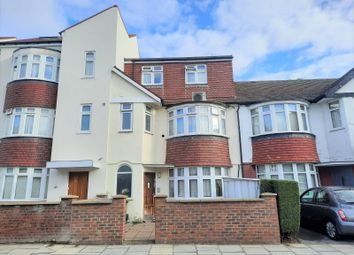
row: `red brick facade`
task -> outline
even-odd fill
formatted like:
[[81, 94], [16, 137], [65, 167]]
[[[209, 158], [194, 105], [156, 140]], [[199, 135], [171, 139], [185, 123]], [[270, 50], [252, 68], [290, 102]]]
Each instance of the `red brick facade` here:
[[161, 243], [241, 243], [245, 244], [250, 243], [259, 243], [274, 244], [280, 242], [280, 233], [276, 200], [276, 196], [263, 196], [263, 199], [248, 201], [231, 201], [189, 202], [167, 202], [165, 197], [155, 197], [155, 243]]
[[56, 106], [57, 88], [57, 84], [55, 83], [45, 81], [33, 80], [22, 80], [9, 83], [7, 87], [5, 99], [4, 110], [11, 108], [18, 107], [34, 107], [51, 108], [55, 108]]
[[289, 163], [293, 162], [314, 163], [319, 162], [319, 158], [318, 158], [315, 140], [314, 136], [306, 134], [288, 134], [282, 135], [276, 134], [274, 135], [270, 135], [258, 137], [253, 137], [252, 142], [253, 164], [258, 165], [263, 164]]
[[125, 197], [118, 197], [110, 200], [94, 202], [94, 201], [83, 203], [74, 202], [70, 199], [65, 199], [60, 203], [47, 203], [27, 205], [16, 203], [0, 203], [0, 243], [19, 242], [50, 242], [48, 241], [88, 244], [122, 244], [124, 236], [126, 208], [126, 201]]
[[188, 136], [184, 137], [171, 138], [167, 140], [166, 164], [173, 164], [178, 167], [187, 166], [222, 166], [227, 167], [231, 166], [231, 162], [229, 154], [229, 150], [228, 139], [224, 137], [214, 136]]
[[226, 60], [210, 62], [202, 60], [195, 63], [194, 64], [207, 64], [207, 73], [208, 85], [187, 85], [185, 81], [185, 65], [194, 63], [185, 62], [177, 63], [171, 63], [161, 62], [160, 64], [138, 63], [126, 63], [124, 72], [136, 82], [141, 83], [141, 67], [151, 65], [163, 65], [163, 86], [144, 86], [148, 89], [163, 99], [165, 104], [173, 104], [192, 101], [192, 92], [206, 92], [207, 101], [228, 102], [233, 101], [235, 97], [235, 90], [233, 82], [233, 77], [232, 60]]
[[255, 167], [253, 165], [249, 164], [242, 164], [243, 176], [243, 178], [255, 178], [257, 177]]
[[27, 137], [29, 138], [20, 137], [16, 138], [14, 137], [12, 138], [4, 138], [0, 140], [0, 167], [45, 167], [47, 161], [50, 161], [52, 141], [52, 139]]

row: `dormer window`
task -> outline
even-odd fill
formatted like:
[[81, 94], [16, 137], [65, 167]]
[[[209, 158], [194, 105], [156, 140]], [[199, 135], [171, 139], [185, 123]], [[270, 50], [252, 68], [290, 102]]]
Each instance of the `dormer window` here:
[[194, 65], [186, 65], [185, 68], [185, 76], [186, 84], [207, 84], [207, 68], [205, 64], [198, 64]]
[[158, 86], [163, 84], [163, 66], [143, 66], [142, 69], [142, 84], [145, 85], [158, 85]]

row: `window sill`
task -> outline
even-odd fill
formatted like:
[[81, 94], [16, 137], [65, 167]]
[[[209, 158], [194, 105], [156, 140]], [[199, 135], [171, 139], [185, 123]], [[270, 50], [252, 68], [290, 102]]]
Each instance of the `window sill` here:
[[165, 139], [169, 139], [181, 137], [196, 136], [215, 136], [227, 138], [231, 138], [229, 136], [221, 134], [209, 133], [197, 133], [193, 134], [187, 134], [179, 135], [169, 136]]
[[95, 76], [84, 76], [80, 78], [84, 80], [87, 79], [95, 79]]
[[141, 84], [145, 87], [154, 88], [162, 88], [163, 86], [163, 84]]
[[118, 133], [133, 133], [133, 130], [119, 130]]
[[144, 130], [144, 133], [151, 135], [152, 135], [154, 134], [150, 131]]
[[278, 134], [289, 134], [293, 133], [298, 134], [306, 134], [315, 135], [311, 132], [305, 131], [283, 131], [279, 132], [272, 132], [264, 133], [253, 135], [250, 136], [250, 138], [262, 136], [264, 136]]
[[334, 132], [338, 131], [343, 130], [346, 128], [344, 127], [339, 127], [337, 128], [332, 128], [328, 131], [333, 132]]
[[188, 83], [190, 84], [185, 84], [185, 87], [208, 87], [208, 83]]
[[83, 135], [90, 134], [93, 132], [89, 131], [80, 131], [76, 133], [80, 135], [82, 134]]

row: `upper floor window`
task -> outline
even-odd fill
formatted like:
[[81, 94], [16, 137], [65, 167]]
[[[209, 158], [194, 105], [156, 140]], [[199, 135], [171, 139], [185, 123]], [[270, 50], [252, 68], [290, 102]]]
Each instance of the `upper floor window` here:
[[83, 132], [90, 132], [91, 128], [91, 123], [92, 105], [90, 104], [85, 104], [81, 105], [81, 122], [80, 131]]
[[53, 130], [54, 114], [54, 110], [50, 109], [42, 108], [16, 108], [12, 109], [9, 109], [5, 111], [6, 117], [6, 124], [7, 128], [6, 133], [7, 136], [31, 136], [48, 137], [52, 137]]
[[131, 103], [122, 103], [121, 106], [121, 131], [132, 131], [133, 111], [133, 104]]
[[342, 123], [340, 111], [340, 105], [338, 100], [333, 102], [332, 102], [328, 104], [331, 117], [332, 125], [332, 127], [333, 129], [342, 127]]
[[283, 132], [296, 131], [305, 132], [309, 132], [308, 117], [308, 113], [307, 106], [303, 104], [297, 103], [277, 103], [273, 104], [268, 104], [264, 105], [251, 109], [251, 113], [252, 129], [253, 135], [257, 135], [267, 133]]
[[49, 171], [44, 168], [25, 168], [27, 167], [14, 168], [0, 168], [0, 200], [32, 200], [45, 199], [47, 196], [48, 183]]
[[173, 108], [169, 113], [169, 136], [195, 135], [202, 134], [209, 134], [226, 135], [226, 113], [225, 108], [220, 106], [204, 104], [192, 104]]
[[163, 67], [161, 66], [143, 66], [142, 69], [142, 84], [145, 85], [162, 85], [163, 83]]
[[22, 79], [40, 79], [57, 82], [59, 73], [59, 60], [58, 56], [51, 56], [39, 53], [37, 54], [30, 54], [19, 55], [15, 56], [13, 60], [13, 71], [12, 76], [13, 80]]
[[95, 60], [95, 52], [93, 51], [88, 51], [86, 52], [85, 53], [85, 76], [94, 76]]
[[152, 108], [148, 106], [146, 106], [145, 113], [145, 131], [150, 132], [152, 131]]
[[199, 64], [195, 65], [186, 65], [185, 68], [185, 76], [186, 84], [207, 84], [207, 66], [204, 64]]

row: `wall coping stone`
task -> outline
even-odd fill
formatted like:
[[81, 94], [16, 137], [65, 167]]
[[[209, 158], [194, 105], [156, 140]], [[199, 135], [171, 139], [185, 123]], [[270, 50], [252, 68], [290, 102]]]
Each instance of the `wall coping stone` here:
[[155, 195], [154, 198], [167, 198], [168, 196], [164, 194], [157, 194], [159, 195]]
[[127, 199], [127, 196], [125, 195], [114, 195], [113, 194], [112, 199]]
[[110, 204], [112, 203], [112, 199], [91, 199], [89, 200], [80, 200], [74, 201], [71, 203], [77, 205], [94, 204]]
[[65, 195], [67, 196], [63, 196], [62, 195], [61, 200], [70, 200], [79, 199], [79, 196], [71, 195]]
[[45, 201], [41, 200], [42, 201], [8, 201], [0, 202], [0, 206], [18, 206], [35, 205], [59, 205], [60, 203], [60, 201], [50, 202]]
[[261, 198], [249, 199], [242, 199], [224, 198], [220, 198], [210, 199], [206, 198], [188, 199], [180, 199], [168, 198], [167, 197], [166, 202], [173, 203], [202, 203], [229, 202], [262, 202], [265, 200]]
[[266, 193], [261, 193], [261, 197], [277, 197], [277, 194], [276, 193], [264, 192]]

